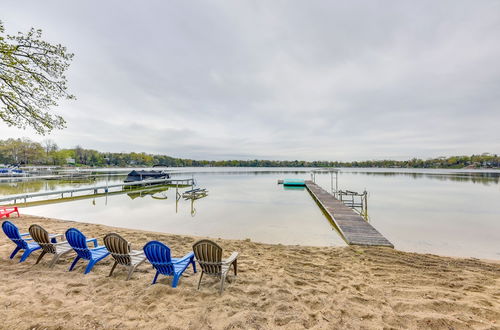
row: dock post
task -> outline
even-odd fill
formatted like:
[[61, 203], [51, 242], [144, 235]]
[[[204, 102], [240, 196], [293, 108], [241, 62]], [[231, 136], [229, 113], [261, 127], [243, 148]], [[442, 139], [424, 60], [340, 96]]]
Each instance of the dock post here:
[[338, 193], [338, 170], [336, 173], [336, 182], [335, 195], [333, 196], [338, 197], [336, 196]]
[[366, 221], [368, 221], [368, 217], [367, 200], [367, 192], [365, 189], [364, 194], [364, 200], [363, 198], [364, 206], [363, 204], [364, 212], [364, 217]]
[[330, 172], [331, 176], [331, 192], [333, 195], [333, 172]]
[[176, 213], [178, 213], [178, 207], [179, 201], [181, 197], [180, 194], [179, 195], [176, 191]]

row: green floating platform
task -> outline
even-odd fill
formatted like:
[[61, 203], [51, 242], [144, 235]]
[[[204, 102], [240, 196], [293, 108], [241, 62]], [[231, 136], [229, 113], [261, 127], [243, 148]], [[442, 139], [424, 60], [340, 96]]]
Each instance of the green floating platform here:
[[286, 186], [304, 187], [305, 187], [305, 180], [301, 180], [293, 179], [295, 180], [286, 179], [284, 180], [283, 181], [283, 185]]

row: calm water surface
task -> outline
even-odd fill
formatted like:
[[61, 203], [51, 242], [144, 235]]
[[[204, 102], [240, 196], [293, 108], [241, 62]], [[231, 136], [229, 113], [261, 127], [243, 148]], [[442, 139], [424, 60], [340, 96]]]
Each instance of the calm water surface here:
[[[42, 216], [178, 234], [240, 239], [249, 238], [256, 242], [326, 246], [341, 246], [345, 244], [306, 191], [302, 189], [286, 189], [276, 183], [278, 179], [291, 178], [311, 179], [307, 169], [290, 169], [197, 168], [193, 169], [174, 169], [180, 172], [173, 177], [186, 178], [195, 177], [198, 187], [209, 189], [208, 197], [194, 201], [181, 199], [176, 203], [175, 188], [148, 194], [132, 193], [25, 208], [23, 212]], [[371, 223], [399, 249], [407, 251], [424, 252], [454, 256], [468, 256], [481, 258], [500, 259], [500, 171], [409, 170], [377, 169], [343, 169], [338, 178], [339, 188], [360, 191], [366, 189], [369, 193], [368, 206]], [[52, 181], [33, 181], [20, 183], [0, 183], [0, 195], [49, 190], [57, 190], [71, 187], [76, 185]], [[101, 177], [94, 183], [80, 183], [79, 186], [110, 183], [123, 181], [123, 176]], [[316, 174], [316, 182], [328, 190], [332, 187], [330, 174]]]

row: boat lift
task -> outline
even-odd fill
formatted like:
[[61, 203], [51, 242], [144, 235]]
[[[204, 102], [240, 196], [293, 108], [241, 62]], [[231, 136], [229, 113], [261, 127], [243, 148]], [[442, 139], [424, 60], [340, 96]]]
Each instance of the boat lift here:
[[[330, 192], [334, 197], [342, 202], [347, 206], [351, 208], [363, 217], [367, 221], [369, 221], [368, 212], [367, 200], [368, 194], [366, 190], [361, 193], [353, 191], [347, 190], [339, 190], [338, 185], [338, 175], [341, 169], [333, 168], [322, 168], [320, 169], [315, 169], [311, 171], [311, 179], [315, 184], [316, 174], [330, 173], [330, 185], [331, 183]], [[335, 185], [334, 182], [334, 173], [335, 175]]]

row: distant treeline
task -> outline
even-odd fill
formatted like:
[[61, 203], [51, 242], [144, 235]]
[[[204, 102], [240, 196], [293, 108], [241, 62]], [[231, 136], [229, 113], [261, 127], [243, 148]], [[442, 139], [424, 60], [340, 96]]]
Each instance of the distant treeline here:
[[122, 167], [133, 166], [145, 166], [149, 167], [156, 166], [182, 167], [191, 166], [195, 167], [206, 166], [231, 167], [363, 167], [406, 168], [500, 168], [500, 157], [495, 154], [484, 153], [479, 155], [443, 157], [424, 160], [415, 158], [410, 160], [399, 161], [393, 160], [372, 160], [347, 162], [331, 161], [301, 161], [297, 160], [291, 161], [269, 160], [224, 160], [220, 161], [198, 160], [175, 158], [164, 155], [157, 155], [142, 153], [119, 153], [101, 152], [90, 149], [85, 149], [80, 146], [70, 149], [60, 149], [52, 140], [45, 140], [40, 143], [25, 138], [21, 139], [14, 139], [0, 140], [0, 163], [16, 165], [40, 165], [63, 166], [69, 165], [80, 166], [113, 166]]

